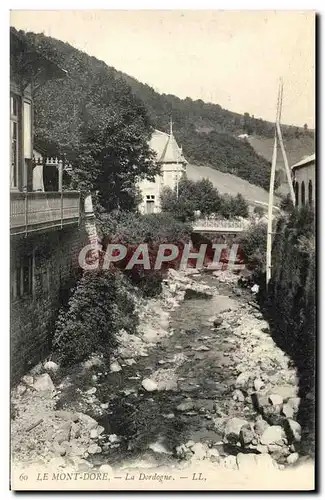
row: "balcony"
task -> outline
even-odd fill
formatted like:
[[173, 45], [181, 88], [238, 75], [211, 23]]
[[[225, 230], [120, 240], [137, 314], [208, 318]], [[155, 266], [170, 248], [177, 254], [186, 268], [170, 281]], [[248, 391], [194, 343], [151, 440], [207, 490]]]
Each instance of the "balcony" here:
[[26, 234], [48, 230], [55, 228], [62, 228], [71, 225], [78, 225], [80, 218], [80, 193], [75, 191], [66, 191], [62, 192], [10, 192], [10, 229], [11, 235]]

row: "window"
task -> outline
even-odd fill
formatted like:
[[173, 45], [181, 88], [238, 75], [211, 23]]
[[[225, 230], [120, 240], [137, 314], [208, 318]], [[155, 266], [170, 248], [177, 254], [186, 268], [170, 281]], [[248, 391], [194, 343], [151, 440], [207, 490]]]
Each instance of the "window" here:
[[304, 181], [302, 181], [301, 188], [301, 202], [302, 206], [305, 205], [305, 185]]
[[146, 195], [146, 212], [147, 214], [151, 214], [154, 213], [155, 201], [155, 195]]
[[308, 187], [308, 201], [310, 205], [312, 204], [313, 200], [313, 191], [312, 182], [313, 181], [309, 180]]
[[30, 255], [26, 255], [16, 266], [16, 267], [13, 271], [11, 279], [11, 296], [13, 299], [19, 297], [33, 294], [33, 257]]
[[298, 207], [299, 203], [299, 182], [295, 181], [295, 196], [296, 204]]
[[11, 94], [10, 99], [10, 115], [11, 149], [11, 158], [10, 181], [10, 185], [13, 189], [18, 187], [18, 179], [19, 157], [19, 127], [20, 105], [20, 97], [14, 94]]

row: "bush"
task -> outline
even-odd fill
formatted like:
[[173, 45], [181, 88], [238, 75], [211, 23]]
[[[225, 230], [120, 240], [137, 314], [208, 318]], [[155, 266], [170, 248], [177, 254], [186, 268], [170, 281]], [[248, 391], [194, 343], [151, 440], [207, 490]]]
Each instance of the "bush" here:
[[122, 328], [132, 333], [137, 325], [138, 321], [135, 311], [134, 294], [133, 288], [123, 274], [117, 270], [113, 271], [85, 272], [77, 285], [74, 293], [71, 297], [66, 308], [61, 310], [57, 321], [53, 344], [54, 349], [57, 353], [60, 361], [63, 366], [75, 363], [87, 358], [94, 352], [101, 352], [108, 359], [112, 349], [116, 346], [115, 335]]
[[247, 268], [253, 272], [254, 279], [259, 282], [262, 276], [265, 271], [266, 259], [267, 225], [262, 221], [257, 224], [252, 224], [244, 234], [240, 238], [239, 242], [241, 253]]
[[264, 211], [263, 207], [259, 206], [256, 206], [254, 209], [254, 214], [255, 214], [259, 217], [263, 217], [264, 215]]
[[[115, 264], [119, 269], [124, 270], [138, 245], [145, 242], [148, 246], [150, 265], [151, 269], [147, 270], [143, 268], [143, 265], [135, 265], [130, 271], [123, 271], [130, 279], [133, 284], [140, 288], [140, 289], [145, 296], [153, 296], [160, 292], [162, 279], [167, 267], [177, 267], [184, 245], [189, 242], [192, 229], [191, 225], [183, 223], [177, 219], [171, 214], [165, 213], [142, 215], [130, 212], [123, 212], [106, 215], [102, 217], [100, 226], [102, 235], [103, 245], [103, 252], [105, 252], [108, 244], [118, 243], [127, 246], [128, 250], [126, 257]], [[178, 257], [172, 261], [162, 265], [161, 270], [154, 270], [154, 265], [156, 260], [159, 244], [175, 244], [179, 249]]]
[[182, 221], [193, 221], [195, 212], [198, 211], [204, 216], [208, 216], [212, 214], [218, 214], [225, 218], [234, 217], [248, 217], [248, 205], [246, 201], [239, 192], [235, 198], [229, 195], [221, 195], [213, 185], [211, 181], [207, 179], [203, 179], [195, 182], [184, 177], [179, 183], [178, 192], [178, 197], [177, 199], [176, 187], [173, 191], [169, 186], [164, 188], [161, 195], [161, 207], [162, 211], [171, 213], [178, 219]]

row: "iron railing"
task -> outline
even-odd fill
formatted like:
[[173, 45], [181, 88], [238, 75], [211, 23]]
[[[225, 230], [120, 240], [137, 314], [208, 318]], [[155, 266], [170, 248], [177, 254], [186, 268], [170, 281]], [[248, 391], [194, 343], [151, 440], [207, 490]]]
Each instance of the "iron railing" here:
[[44, 230], [54, 227], [61, 227], [71, 224], [79, 224], [80, 214], [80, 193], [75, 191], [65, 191], [61, 192], [12, 192], [10, 195], [10, 228], [11, 234], [18, 234]]

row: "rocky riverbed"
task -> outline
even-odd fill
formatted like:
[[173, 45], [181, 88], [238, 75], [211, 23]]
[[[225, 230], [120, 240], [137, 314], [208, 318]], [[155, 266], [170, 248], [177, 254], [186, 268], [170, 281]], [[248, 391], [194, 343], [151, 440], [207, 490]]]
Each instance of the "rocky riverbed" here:
[[309, 459], [300, 455], [301, 428], [296, 419], [300, 403], [296, 372], [290, 360], [275, 344], [250, 290], [244, 291], [237, 286], [238, 276], [229, 272], [199, 273], [194, 270], [182, 273], [171, 270], [164, 283], [162, 297], [139, 302], [140, 326], [135, 336], [120, 331], [118, 348], [109, 366], [105, 366], [101, 357], [95, 355], [86, 362], [65, 373], [51, 361], [34, 368], [12, 392], [13, 417], [11, 430], [13, 463], [17, 466], [35, 464], [63, 470], [115, 472], [122, 471], [184, 470], [196, 464], [212, 470], [244, 473], [267, 469], [278, 473], [298, 468]]

